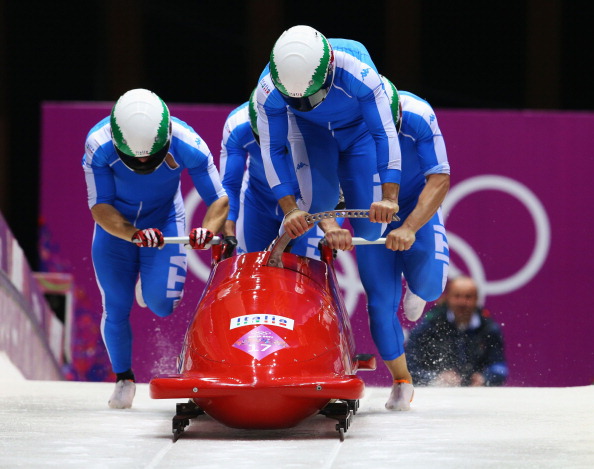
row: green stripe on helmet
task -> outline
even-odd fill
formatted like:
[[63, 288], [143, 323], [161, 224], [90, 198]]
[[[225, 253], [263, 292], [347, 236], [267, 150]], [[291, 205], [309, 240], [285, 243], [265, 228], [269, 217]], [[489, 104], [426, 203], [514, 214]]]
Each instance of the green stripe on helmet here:
[[[110, 121], [113, 142], [118, 151], [125, 155], [132, 157], [150, 156], [159, 152], [167, 145], [170, 137], [170, 115], [166, 104], [154, 93], [144, 89], [135, 89], [127, 92], [119, 98], [111, 110]], [[138, 114], [149, 118], [151, 124], [143, 124], [138, 118]], [[136, 148], [139, 144], [141, 148]]]
[[167, 143], [169, 139], [169, 132], [170, 116], [169, 111], [166, 105], [161, 98], [158, 98], [163, 108], [162, 112], [162, 116], [154, 143], [150, 151], [151, 155], [157, 152], [163, 148]]
[[257, 112], [256, 105], [257, 107], [256, 98], [256, 87], [252, 92], [250, 96], [248, 107], [248, 111], [250, 122], [251, 127], [254, 134], [259, 135], [257, 124]]
[[114, 113], [116, 108], [117, 103], [113, 107], [111, 112], [110, 121], [113, 138], [114, 143], [117, 148], [122, 152], [129, 156], [135, 156], [134, 152], [131, 149], [127, 144], [125, 140], [121, 129], [117, 121]]
[[278, 70], [276, 64], [276, 60], [274, 52], [274, 47], [270, 55], [270, 70], [271, 78], [275, 87], [283, 94], [288, 95], [289, 93], [285, 86], [281, 82], [279, 76]]
[[304, 97], [310, 96], [320, 90], [325, 82], [328, 71], [329, 64], [330, 60], [330, 47], [328, 42], [326, 38], [319, 32], [322, 41], [323, 49], [323, 53], [319, 64], [314, 72], [314, 74], [311, 79], [311, 83], [309, 87], [304, 91]]
[[381, 77], [383, 81], [385, 89], [390, 101], [390, 106], [394, 121], [395, 125], [398, 125], [400, 115], [399, 108], [399, 98], [398, 91], [394, 84], [388, 79], [384, 76]]

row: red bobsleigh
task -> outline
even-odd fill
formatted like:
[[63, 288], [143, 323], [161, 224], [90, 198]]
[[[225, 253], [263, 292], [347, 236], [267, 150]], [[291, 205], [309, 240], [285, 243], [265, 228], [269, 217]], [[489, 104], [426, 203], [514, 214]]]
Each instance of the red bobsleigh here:
[[[266, 251], [242, 254], [223, 259], [221, 244], [212, 246], [212, 271], [187, 332], [179, 358], [177, 374], [155, 377], [150, 382], [150, 396], [156, 399], [190, 399], [187, 403], [177, 405], [177, 413], [173, 419], [173, 437], [176, 441], [191, 419], [205, 413], [228, 427], [248, 429], [273, 429], [293, 427], [305, 419], [319, 413], [337, 420], [336, 428], [342, 441], [364, 393], [364, 381], [356, 375], [358, 370], [375, 369], [375, 358], [371, 355], [356, 355], [353, 333], [334, 270], [334, 253], [327, 246], [321, 246], [321, 261], [284, 252], [289, 239], [285, 234]], [[337, 212], [340, 217], [347, 212]]]

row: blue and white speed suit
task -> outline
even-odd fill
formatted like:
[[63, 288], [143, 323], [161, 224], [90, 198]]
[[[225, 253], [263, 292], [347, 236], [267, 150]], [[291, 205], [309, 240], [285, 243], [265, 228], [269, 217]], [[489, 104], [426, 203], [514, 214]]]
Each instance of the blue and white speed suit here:
[[[427, 301], [436, 300], [442, 293], [446, 284], [449, 261], [449, 248], [440, 208], [435, 215], [416, 233], [416, 240], [408, 251], [388, 251], [383, 245], [357, 246], [357, 259], [361, 280], [367, 295], [371, 334], [383, 360], [387, 361], [395, 359], [404, 353], [404, 340], [403, 331], [397, 315], [402, 293], [402, 273], [406, 279], [412, 292]], [[434, 111], [428, 103], [411, 93], [400, 91], [399, 96], [402, 109], [401, 125], [398, 136], [402, 153], [402, 172], [399, 196], [400, 221], [390, 223], [385, 234], [401, 225], [416, 206], [418, 198], [426, 183], [426, 177], [432, 174], [449, 174], [450, 170], [444, 141]]]
[[[230, 210], [227, 219], [236, 222], [236, 235], [238, 242], [237, 253], [264, 251], [278, 235], [284, 215], [266, 179], [259, 141], [254, 134], [251, 127], [247, 102], [232, 110], [225, 123], [220, 155], [221, 175], [223, 185], [229, 197]], [[317, 246], [323, 234], [317, 226], [298, 240], [292, 247], [291, 252], [311, 257], [319, 257]], [[292, 193], [299, 200], [299, 189], [292, 165]]]
[[[329, 39], [334, 54], [335, 66], [333, 82], [326, 98], [320, 105], [308, 112], [299, 112], [288, 106], [281, 94], [273, 85], [268, 66], [261, 75], [257, 89], [258, 127], [266, 176], [277, 200], [293, 193], [290, 178], [291, 157], [284, 150], [288, 138], [302, 198], [297, 202], [300, 208], [311, 213], [335, 209], [339, 195], [339, 183], [343, 189], [347, 209], [368, 209], [374, 200], [380, 200], [381, 191], [374, 190], [374, 179], [382, 183], [400, 183], [400, 150], [389, 101], [376, 68], [364, 46], [356, 41], [341, 39]], [[356, 235], [376, 240], [381, 234], [381, 224], [360, 219], [351, 221]]]
[[[110, 121], [107, 116], [91, 129], [87, 137], [82, 163], [87, 185], [89, 209], [98, 204], [110, 204], [138, 229], [157, 228], [166, 236], [181, 236], [185, 234], [185, 213], [180, 188], [180, 178], [183, 170], [187, 169], [200, 195], [207, 205], [226, 195], [207, 145], [189, 125], [172, 116], [172, 138], [168, 156], [153, 173], [144, 175], [135, 173], [120, 160], [112, 143]], [[131, 370], [132, 334], [129, 317], [135, 294], [135, 284], [140, 273], [143, 296], [148, 307], [159, 317], [169, 316], [181, 299], [187, 271], [185, 248], [181, 245], [167, 244], [161, 249], [142, 248], [108, 233], [95, 223], [92, 250], [92, 257], [98, 285], [102, 296], [103, 308], [101, 331], [115, 374]]]

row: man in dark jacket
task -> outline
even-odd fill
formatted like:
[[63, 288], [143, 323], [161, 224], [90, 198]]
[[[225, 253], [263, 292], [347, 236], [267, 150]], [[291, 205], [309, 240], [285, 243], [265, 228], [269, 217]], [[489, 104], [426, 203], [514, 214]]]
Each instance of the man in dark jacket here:
[[478, 290], [474, 280], [464, 275], [450, 281], [446, 290], [445, 302], [436, 306], [428, 312], [422, 322], [412, 330], [406, 345], [406, 353], [409, 369], [416, 385], [455, 386], [494, 386], [503, 385], [508, 375], [508, 367], [505, 359], [503, 338], [500, 326], [490, 317], [485, 309], [478, 307]]

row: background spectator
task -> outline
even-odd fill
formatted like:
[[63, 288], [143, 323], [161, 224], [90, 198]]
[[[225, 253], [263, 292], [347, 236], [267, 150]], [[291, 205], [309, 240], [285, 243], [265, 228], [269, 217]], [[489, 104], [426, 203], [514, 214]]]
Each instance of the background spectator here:
[[504, 384], [508, 375], [508, 367], [505, 359], [503, 335], [499, 325], [489, 317], [488, 311], [478, 305], [478, 289], [473, 279], [465, 276], [461, 276], [449, 281], [446, 289], [445, 300], [427, 312], [423, 320], [413, 329], [405, 346], [409, 369], [416, 385], [453, 386], [495, 386]]

